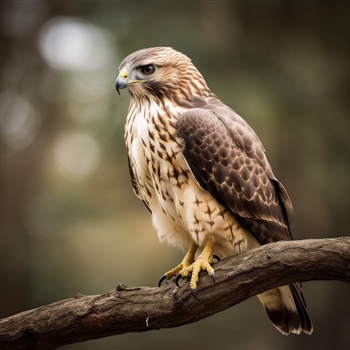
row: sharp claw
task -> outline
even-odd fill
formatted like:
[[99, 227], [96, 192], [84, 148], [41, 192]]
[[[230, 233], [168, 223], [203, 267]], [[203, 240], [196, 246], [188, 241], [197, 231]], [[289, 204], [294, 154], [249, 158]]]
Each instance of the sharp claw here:
[[191, 289], [191, 293], [192, 295], [196, 300], [200, 300], [198, 297], [198, 293], [196, 289]]
[[164, 281], [165, 279], [166, 281], [166, 277], [164, 274], [160, 279], [158, 283], [158, 287], [162, 287], [161, 286]]
[[180, 278], [182, 277], [180, 273], [179, 272], [175, 279], [175, 283], [178, 288], [182, 288], [181, 287], [178, 282], [179, 282]]
[[219, 256], [215, 255], [213, 255], [213, 258], [217, 260], [218, 261], [220, 261], [221, 260]]
[[215, 271], [213, 271], [211, 275], [214, 285], [215, 283]]

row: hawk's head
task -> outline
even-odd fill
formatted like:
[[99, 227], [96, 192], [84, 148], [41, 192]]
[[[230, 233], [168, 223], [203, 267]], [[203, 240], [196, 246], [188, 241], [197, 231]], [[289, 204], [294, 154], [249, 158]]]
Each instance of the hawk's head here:
[[211, 93], [204, 79], [187, 56], [169, 47], [156, 47], [140, 50], [135, 52], [126, 57], [119, 66], [119, 75], [116, 81], [116, 89], [119, 94], [121, 89], [127, 87], [133, 97], [140, 98], [144, 97], [148, 98], [152, 95], [158, 98], [168, 97], [170, 99], [175, 99], [191, 101], [196, 97], [211, 95]]

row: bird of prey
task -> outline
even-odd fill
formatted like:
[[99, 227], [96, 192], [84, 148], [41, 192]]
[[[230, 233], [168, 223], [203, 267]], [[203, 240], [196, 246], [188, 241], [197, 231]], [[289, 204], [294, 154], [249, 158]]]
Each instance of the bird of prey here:
[[[129, 55], [121, 62], [116, 83], [117, 92], [127, 87], [131, 97], [125, 128], [125, 137], [132, 185], [136, 196], [144, 202], [152, 214], [152, 220], [160, 241], [166, 241], [173, 246], [189, 249], [180, 264], [166, 273], [160, 281], [177, 276], [190, 276], [190, 289], [196, 291], [200, 270], [206, 270], [214, 279], [213, 256], [221, 258], [246, 252], [265, 244], [281, 240], [292, 240], [290, 228], [293, 222], [293, 210], [291, 201], [284, 187], [275, 177], [262, 144], [256, 134], [246, 121], [219, 99], [209, 88], [203, 77], [187, 56], [169, 47], [156, 47], [139, 50]], [[284, 334], [305, 332], [311, 334], [313, 327], [306, 308], [300, 282], [266, 291], [258, 296], [275, 327]]]

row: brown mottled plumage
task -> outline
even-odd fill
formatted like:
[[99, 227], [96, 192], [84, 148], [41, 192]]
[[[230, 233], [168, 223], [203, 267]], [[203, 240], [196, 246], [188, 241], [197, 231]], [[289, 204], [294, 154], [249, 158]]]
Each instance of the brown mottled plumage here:
[[[131, 101], [125, 127], [125, 138], [128, 154], [130, 173], [135, 194], [143, 201], [152, 213], [152, 219], [160, 240], [179, 247], [189, 249], [182, 262], [163, 276], [168, 279], [180, 273], [183, 277], [191, 274], [190, 287], [196, 290], [199, 271], [206, 270], [212, 277], [215, 271], [211, 266], [214, 254], [223, 257], [248, 251], [270, 242], [292, 239], [290, 228], [293, 222], [293, 207], [286, 190], [274, 175], [260, 140], [246, 121], [224, 104], [211, 92], [204, 79], [188, 57], [170, 48], [157, 47], [138, 51], [125, 58], [120, 65], [120, 73], [116, 83], [117, 92], [127, 87], [131, 95]], [[274, 325], [284, 334], [305, 332], [312, 333], [312, 324], [307, 312], [300, 282], [289, 286], [282, 286], [258, 295]]]

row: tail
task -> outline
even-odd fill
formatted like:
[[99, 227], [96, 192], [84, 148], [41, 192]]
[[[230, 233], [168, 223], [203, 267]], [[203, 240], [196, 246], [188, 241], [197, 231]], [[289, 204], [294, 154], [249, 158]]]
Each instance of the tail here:
[[299, 283], [295, 283], [290, 285], [279, 287], [257, 295], [260, 301], [263, 305], [270, 319], [275, 327], [282, 333], [286, 335], [293, 333], [299, 334], [303, 332], [311, 334], [313, 330], [313, 325], [306, 309], [306, 304], [302, 293], [301, 284]]

